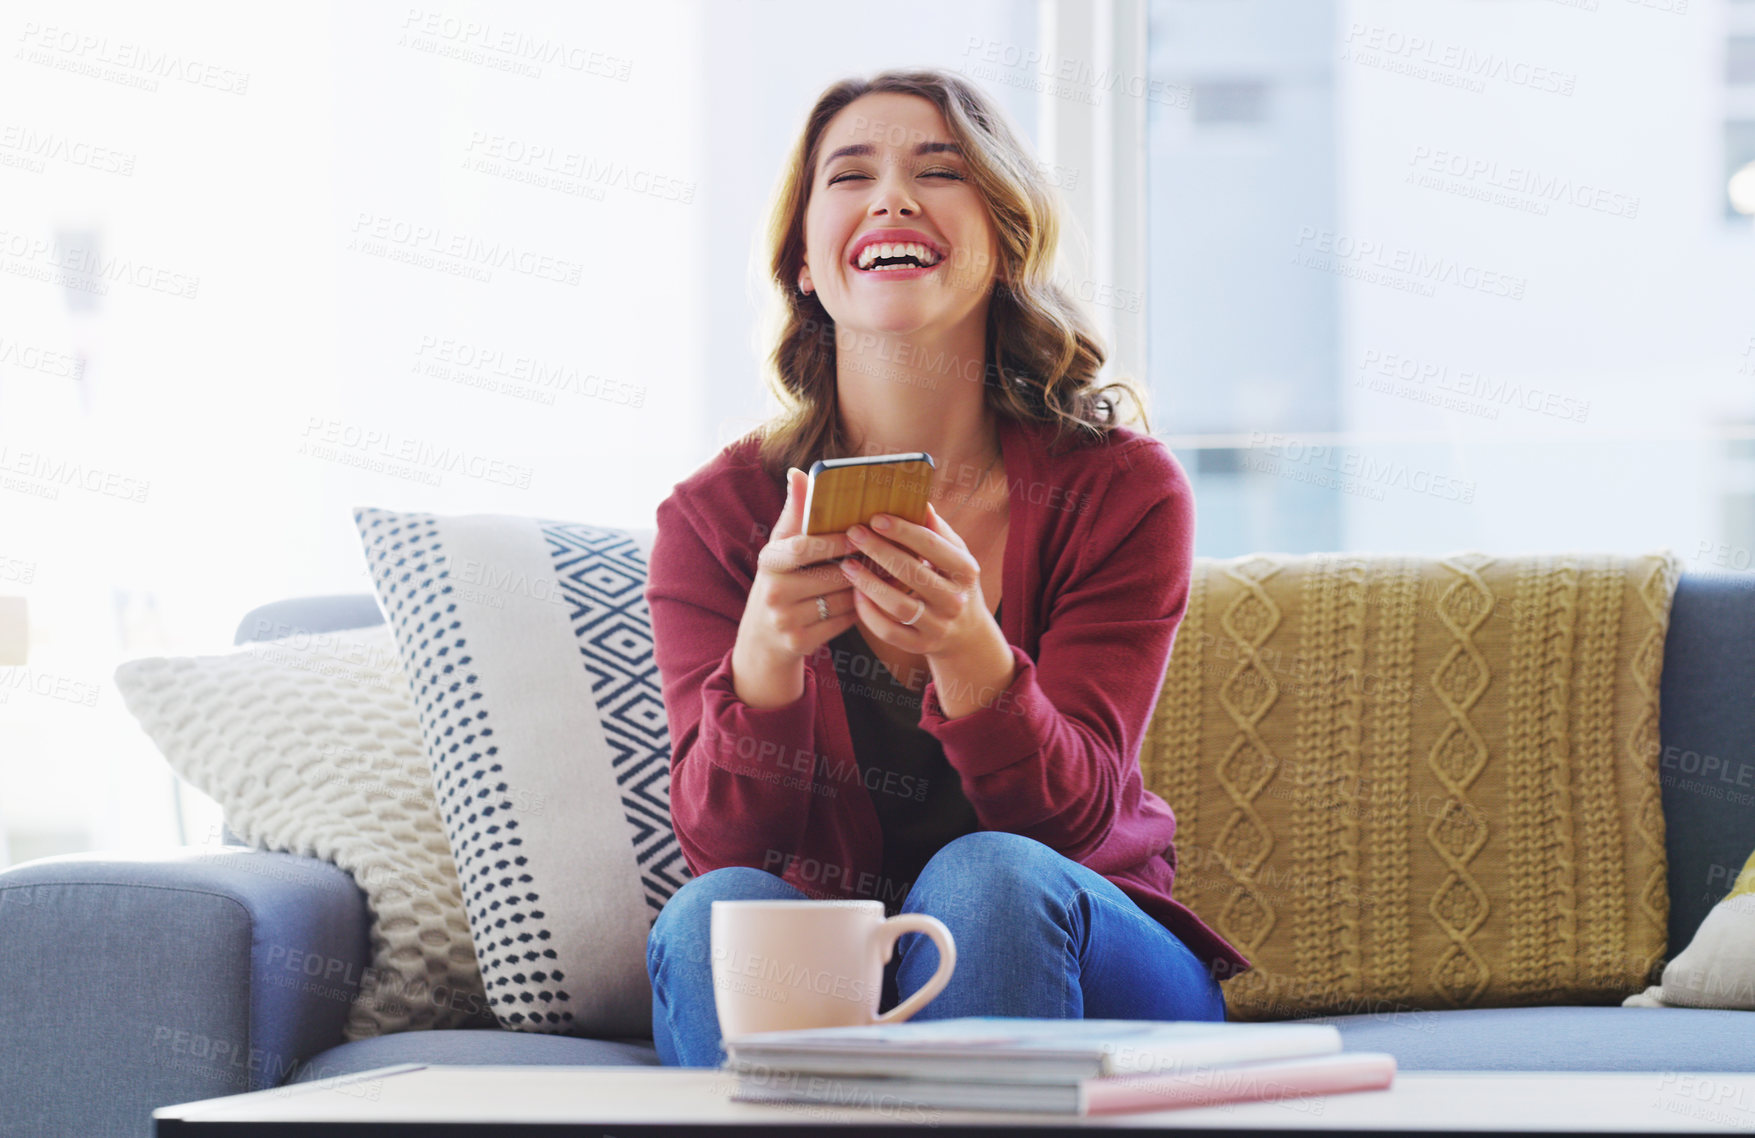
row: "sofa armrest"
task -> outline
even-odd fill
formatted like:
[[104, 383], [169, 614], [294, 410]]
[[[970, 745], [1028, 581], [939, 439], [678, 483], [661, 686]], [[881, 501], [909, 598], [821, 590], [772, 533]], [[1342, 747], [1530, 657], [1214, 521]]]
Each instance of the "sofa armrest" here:
[[175, 849], [158, 856], [79, 854], [28, 862], [0, 873], [0, 1091], [0, 1135], [149, 1135], [152, 1110], [160, 1106], [278, 1086], [301, 1060], [340, 1042], [347, 1011], [370, 959], [365, 897], [345, 871], [317, 859], [254, 850]]

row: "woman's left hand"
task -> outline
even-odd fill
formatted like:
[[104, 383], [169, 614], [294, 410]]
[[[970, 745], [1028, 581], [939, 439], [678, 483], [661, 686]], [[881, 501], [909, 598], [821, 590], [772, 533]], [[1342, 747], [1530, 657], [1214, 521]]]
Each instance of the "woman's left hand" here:
[[980, 634], [995, 623], [982, 594], [979, 565], [963, 540], [928, 503], [926, 525], [918, 525], [886, 513], [873, 518], [874, 529], [854, 525], [847, 533], [855, 548], [895, 579], [890, 582], [851, 555], [840, 562], [854, 587], [855, 608], [865, 627], [899, 649], [931, 657], [954, 655], [960, 648], [979, 642]]

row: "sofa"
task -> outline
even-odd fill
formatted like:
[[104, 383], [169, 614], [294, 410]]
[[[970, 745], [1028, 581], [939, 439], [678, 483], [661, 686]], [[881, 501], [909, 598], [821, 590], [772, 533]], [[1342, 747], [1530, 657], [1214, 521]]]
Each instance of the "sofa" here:
[[[342, 1043], [347, 1001], [273, 983], [293, 959], [325, 961], [324, 985], [355, 992], [369, 960], [365, 897], [347, 874], [324, 861], [245, 848], [226, 840], [141, 858], [92, 853], [40, 859], [0, 874], [0, 1135], [143, 1135], [155, 1107], [406, 1063], [657, 1065], [650, 1039], [593, 1039], [486, 1029], [414, 1031]], [[1661, 694], [1661, 778], [1668, 864], [1670, 955], [1685, 947], [1755, 844], [1755, 575], [1684, 573], [1676, 589], [1665, 647]], [[1755, 1013], [1701, 1009], [1549, 1006], [1423, 1011], [1396, 1007], [1331, 1018], [1351, 1049], [1390, 1051], [1404, 1069], [1755, 1071]], [[237, 644], [256, 638], [261, 630], [322, 632], [373, 625], [383, 620], [374, 596], [361, 594], [288, 599], [249, 612], [238, 627]]]

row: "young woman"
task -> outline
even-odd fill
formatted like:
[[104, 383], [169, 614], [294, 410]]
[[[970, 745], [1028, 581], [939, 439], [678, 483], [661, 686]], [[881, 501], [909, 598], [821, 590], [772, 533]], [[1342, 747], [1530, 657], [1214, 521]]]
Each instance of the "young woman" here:
[[[709, 914], [713, 899], [870, 898], [942, 919], [957, 939], [959, 964], [949, 985], [918, 1018], [970, 1015], [1179, 1019], [1223, 1019], [1220, 979], [1249, 967], [1235, 950], [1172, 897], [1174, 816], [1143, 784], [1138, 758], [1188, 596], [1194, 509], [1185, 473], [1159, 440], [1115, 422], [1115, 406], [1095, 377], [1105, 355], [1087, 320], [1053, 279], [1056, 208], [1028, 149], [991, 100], [954, 73], [905, 70], [835, 84], [814, 105], [781, 185], [770, 225], [771, 275], [785, 296], [785, 322], [770, 362], [783, 413], [682, 481], [661, 506], [647, 592], [671, 733], [673, 822], [693, 875], [658, 916], [648, 944], [656, 1047], [666, 1065], [716, 1065], [723, 1060], [709, 964]], [[818, 457], [925, 450], [937, 463], [926, 525], [881, 516], [844, 534], [803, 536], [804, 468]], [[937, 964], [930, 941], [907, 934], [885, 974], [884, 1010], [923, 984]]]

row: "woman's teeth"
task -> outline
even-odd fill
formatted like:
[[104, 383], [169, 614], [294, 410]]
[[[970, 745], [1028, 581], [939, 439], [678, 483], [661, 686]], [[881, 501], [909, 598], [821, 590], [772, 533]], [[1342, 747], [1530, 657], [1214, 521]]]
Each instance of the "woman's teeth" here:
[[[858, 267], [861, 271], [883, 271], [895, 269], [929, 267], [936, 264], [941, 258], [928, 247], [918, 243], [874, 243], [864, 248], [859, 254]], [[889, 260], [896, 263], [880, 265], [874, 263], [880, 259]]]

